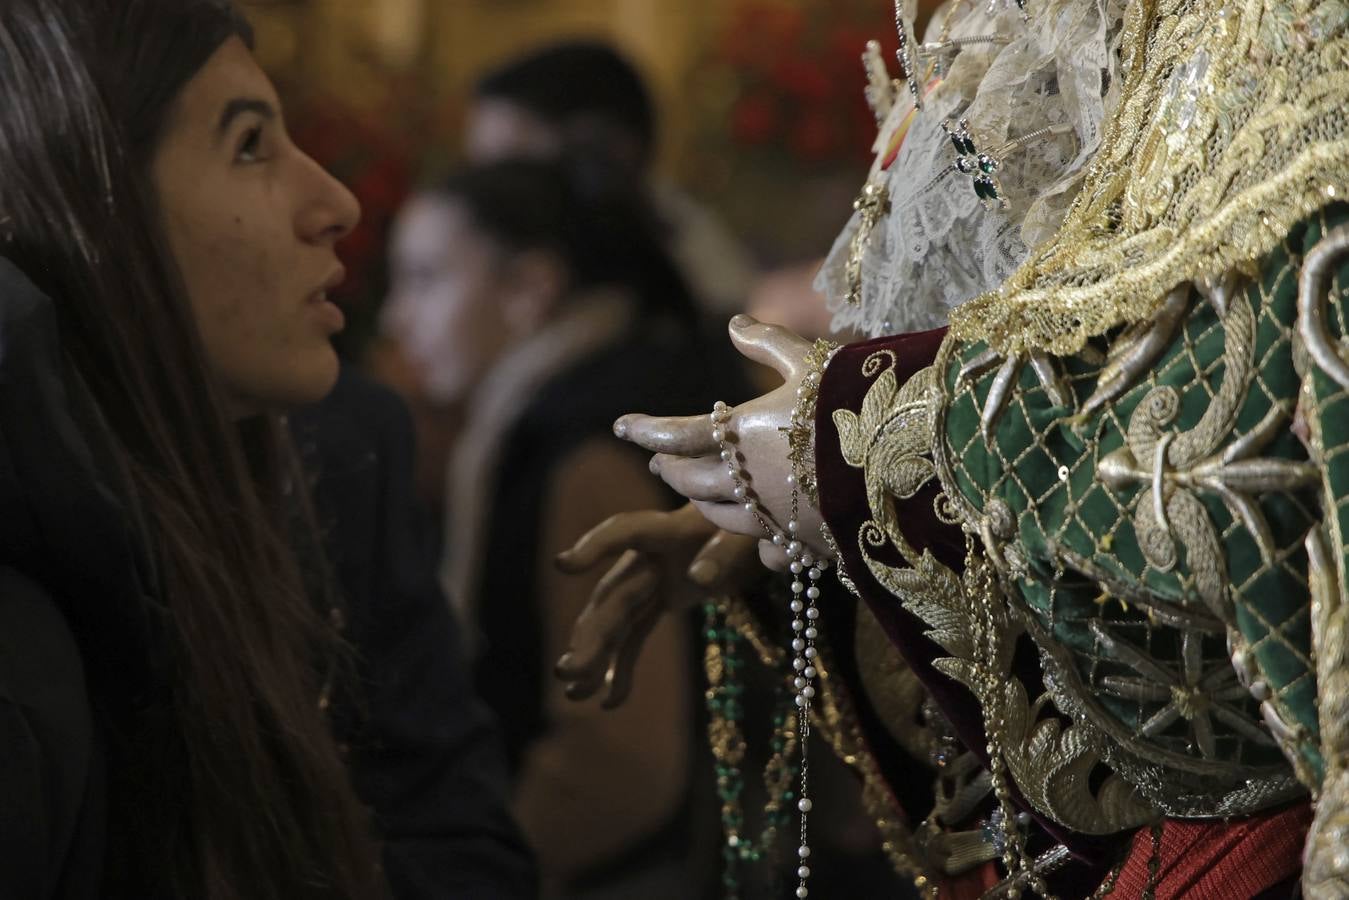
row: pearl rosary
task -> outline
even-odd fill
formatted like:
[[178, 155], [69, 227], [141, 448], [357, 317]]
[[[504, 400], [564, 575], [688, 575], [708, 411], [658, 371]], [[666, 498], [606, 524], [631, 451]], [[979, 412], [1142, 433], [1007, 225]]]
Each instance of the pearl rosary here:
[[791, 511], [785, 529], [778, 526], [748, 484], [749, 474], [743, 470], [728, 428], [732, 413], [728, 405], [718, 400], [711, 414], [712, 433], [733, 484], [733, 495], [758, 522], [773, 543], [787, 555], [792, 579], [790, 602], [794, 680], [798, 724], [800, 787], [797, 808], [800, 814], [800, 842], [797, 850], [798, 864], [796, 897], [805, 899], [809, 894], [808, 880], [811, 872], [808, 862], [811, 852], [808, 837], [808, 815], [813, 805], [808, 793], [808, 744], [812, 701], [816, 695], [818, 626], [820, 611], [817, 604], [821, 592], [817, 583], [829, 566], [826, 560], [815, 559], [799, 538], [799, 479], [794, 472], [786, 480], [791, 490]]

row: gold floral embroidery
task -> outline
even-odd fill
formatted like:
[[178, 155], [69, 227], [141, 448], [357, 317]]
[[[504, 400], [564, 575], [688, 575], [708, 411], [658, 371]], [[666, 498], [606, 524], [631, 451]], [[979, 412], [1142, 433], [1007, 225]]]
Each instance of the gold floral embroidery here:
[[1101, 761], [1093, 749], [1090, 729], [1074, 724], [1065, 727], [1056, 717], [1040, 718], [1049, 696], [1043, 695], [1032, 704], [1019, 680], [1008, 676], [1017, 628], [1006, 617], [994, 624], [1003, 637], [993, 658], [983, 658], [974, 611], [989, 599], [973, 596], [978, 587], [970, 577], [962, 579], [926, 552], [912, 560], [912, 568], [891, 567], [875, 559], [869, 551], [887, 540], [874, 521], [863, 528], [859, 543], [871, 574], [909, 610], [930, 626], [925, 634], [952, 656], [935, 660], [934, 667], [969, 687], [981, 704], [986, 721], [1001, 722], [1003, 760], [1026, 799], [1041, 812], [1069, 828], [1089, 834], [1108, 834], [1138, 826], [1156, 816], [1156, 811], [1124, 780], [1112, 772], [1094, 790], [1088, 776]]
[[868, 502], [872, 515], [888, 522], [894, 517], [889, 497], [904, 499], [911, 497], [937, 474], [929, 457], [933, 435], [929, 395], [935, 383], [935, 368], [920, 370], [902, 386], [898, 385], [893, 352], [883, 351], [870, 357], [863, 364], [863, 374], [880, 372], [864, 397], [860, 414], [842, 409], [833, 411], [833, 420], [839, 433], [841, 453], [847, 465], [864, 469]]
[[1325, 319], [1325, 306], [1327, 298], [1327, 282], [1333, 271], [1333, 266], [1341, 261], [1349, 250], [1349, 226], [1340, 226], [1327, 234], [1308, 254], [1299, 276], [1298, 334], [1313, 362], [1339, 385], [1349, 391], [1349, 363], [1327, 330]]

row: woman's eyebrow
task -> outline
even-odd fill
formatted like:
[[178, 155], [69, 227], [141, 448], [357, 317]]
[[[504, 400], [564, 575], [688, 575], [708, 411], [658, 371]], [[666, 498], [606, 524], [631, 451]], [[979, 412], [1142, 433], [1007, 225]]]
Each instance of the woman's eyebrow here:
[[215, 133], [215, 139], [217, 143], [225, 134], [233, 120], [238, 116], [245, 113], [255, 113], [267, 120], [274, 120], [278, 114], [271, 103], [263, 99], [246, 97], [238, 97], [228, 101], [225, 105], [218, 122]]

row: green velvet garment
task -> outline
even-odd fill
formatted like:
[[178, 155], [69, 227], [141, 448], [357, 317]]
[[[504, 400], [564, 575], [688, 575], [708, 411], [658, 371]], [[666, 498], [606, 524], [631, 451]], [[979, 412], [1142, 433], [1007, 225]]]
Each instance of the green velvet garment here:
[[[1266, 807], [1301, 793], [1322, 776], [1304, 537], [1321, 518], [1323, 484], [1328, 486], [1343, 535], [1349, 526], [1349, 394], [1317, 372], [1311, 375], [1324, 458], [1313, 460], [1291, 427], [1302, 383], [1295, 357], [1297, 283], [1301, 257], [1326, 230], [1349, 220], [1349, 208], [1337, 205], [1305, 221], [1242, 282], [1225, 309], [1194, 290], [1180, 326], [1146, 375], [1098, 413], [1076, 416], [1108, 363], [1089, 354], [1055, 361], [1071, 396], [1069, 406], [1056, 406], [1028, 365], [987, 443], [980, 431], [980, 416], [994, 379], [992, 372], [962, 384], [957, 372], [987, 348], [982, 343], [958, 347], [940, 374], [946, 400], [939, 440], [949, 461], [955, 489], [999, 532], [1004, 574], [1039, 646], [1048, 686], [1059, 710], [1094, 727], [1103, 758], [1169, 815], [1234, 815]], [[1335, 337], [1349, 332], [1349, 266], [1332, 286], [1328, 320]], [[1282, 748], [1263, 720], [1270, 715], [1282, 723]], [[1103, 357], [1120, 333], [1095, 341]], [[1253, 682], [1269, 710], [1262, 708], [1243, 681]]]

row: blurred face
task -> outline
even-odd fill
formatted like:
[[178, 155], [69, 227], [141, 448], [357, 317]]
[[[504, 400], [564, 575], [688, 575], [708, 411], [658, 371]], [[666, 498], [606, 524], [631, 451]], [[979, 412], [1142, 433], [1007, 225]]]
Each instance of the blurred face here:
[[395, 222], [391, 244], [391, 293], [385, 304], [382, 326], [417, 371], [423, 392], [433, 402], [446, 403], [463, 398], [521, 332], [511, 308], [517, 303], [518, 289], [503, 250], [475, 229], [468, 212], [452, 200], [419, 194], [401, 210]]
[[344, 274], [333, 247], [360, 219], [357, 199], [289, 141], [274, 88], [240, 39], [223, 44], [180, 92], [153, 161], [152, 176], [164, 219], [170, 249], [182, 273], [210, 367], [238, 416], [321, 400], [336, 381], [338, 362], [329, 340], [344, 325], [342, 313], [325, 295], [341, 281]]
[[505, 100], [494, 98], [484, 98], [476, 101], [470, 109], [467, 125], [465, 151], [470, 162], [483, 163], [516, 158], [539, 159], [553, 158], [561, 152], [562, 136], [543, 119], [522, 107]]

